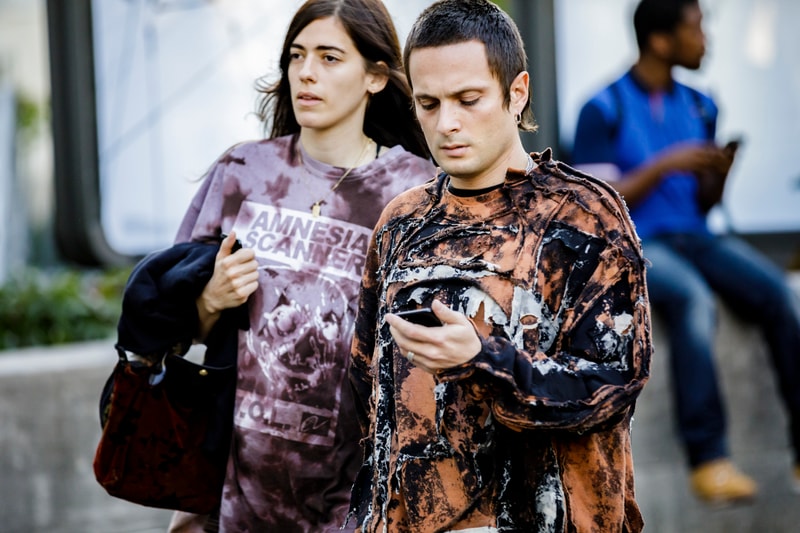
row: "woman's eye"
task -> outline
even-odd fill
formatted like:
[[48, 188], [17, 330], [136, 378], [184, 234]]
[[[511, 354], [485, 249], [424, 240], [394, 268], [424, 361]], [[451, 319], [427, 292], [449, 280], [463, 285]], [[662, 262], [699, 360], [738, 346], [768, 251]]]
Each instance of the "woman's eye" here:
[[461, 100], [461, 104], [464, 106], [472, 106], [477, 104], [479, 100], [479, 98], [473, 98], [475, 99], [467, 100]]
[[420, 108], [427, 111], [435, 108], [437, 104], [436, 102], [428, 101], [418, 101], [418, 104]]
[[339, 58], [335, 56], [330, 55], [326, 55], [322, 57], [324, 61], [330, 63], [338, 62], [339, 60]]

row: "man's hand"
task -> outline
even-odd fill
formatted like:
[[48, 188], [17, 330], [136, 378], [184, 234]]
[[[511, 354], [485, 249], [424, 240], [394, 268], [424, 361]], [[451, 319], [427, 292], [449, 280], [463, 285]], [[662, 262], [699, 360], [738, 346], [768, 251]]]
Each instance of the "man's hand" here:
[[703, 213], [708, 212], [722, 197], [727, 177], [733, 162], [737, 146], [730, 145], [723, 148], [712, 144], [681, 144], [664, 152], [657, 162], [662, 176], [675, 171], [689, 172], [695, 175], [698, 181], [698, 203]]
[[390, 331], [402, 355], [410, 359], [413, 364], [428, 372], [433, 373], [460, 365], [474, 358], [481, 350], [481, 341], [471, 321], [464, 315], [450, 309], [439, 301], [433, 301], [432, 309], [443, 325], [439, 327], [425, 327], [404, 320], [391, 313], [386, 315], [386, 321], [390, 326]]
[[258, 263], [255, 259], [255, 250], [244, 248], [231, 252], [237, 237], [232, 231], [222, 242], [215, 258], [214, 271], [211, 278], [196, 301], [200, 322], [200, 339], [204, 339], [224, 309], [237, 307], [245, 302], [248, 297], [258, 288]]
[[734, 152], [709, 143], [704, 144], [687, 143], [678, 145], [663, 152], [658, 161], [662, 175], [672, 172], [687, 172], [697, 174], [713, 174], [719, 176], [726, 176], [733, 162]]
[[639, 167], [625, 174], [621, 179], [612, 181], [612, 185], [631, 207], [635, 206], [650, 194], [654, 188], [658, 186], [665, 177], [675, 172], [690, 173], [702, 179], [701, 186], [709, 188], [710, 192], [701, 194], [700, 202], [704, 209], [718, 201], [727, 175], [733, 162], [735, 150], [728, 148], [720, 148], [711, 143], [686, 142], [674, 145], [662, 151], [655, 157]]

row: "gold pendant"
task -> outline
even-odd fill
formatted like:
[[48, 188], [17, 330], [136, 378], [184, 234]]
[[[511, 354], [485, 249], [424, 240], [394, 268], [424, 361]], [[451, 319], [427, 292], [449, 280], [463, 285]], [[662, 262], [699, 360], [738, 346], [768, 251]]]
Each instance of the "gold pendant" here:
[[321, 211], [321, 206], [319, 202], [314, 202], [316, 203], [312, 204], [311, 209], [312, 216], [316, 218], [320, 215]]

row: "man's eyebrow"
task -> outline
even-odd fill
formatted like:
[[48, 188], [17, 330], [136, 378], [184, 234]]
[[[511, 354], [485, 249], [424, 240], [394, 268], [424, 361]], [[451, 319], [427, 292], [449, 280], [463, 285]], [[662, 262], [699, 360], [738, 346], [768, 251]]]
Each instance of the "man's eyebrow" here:
[[[446, 98], [458, 98], [468, 93], [483, 93], [485, 89], [475, 86], [477, 87], [469, 87], [446, 93], [443, 97]], [[437, 100], [441, 97], [431, 95], [424, 93], [416, 93], [412, 95], [416, 99], [433, 99]]]

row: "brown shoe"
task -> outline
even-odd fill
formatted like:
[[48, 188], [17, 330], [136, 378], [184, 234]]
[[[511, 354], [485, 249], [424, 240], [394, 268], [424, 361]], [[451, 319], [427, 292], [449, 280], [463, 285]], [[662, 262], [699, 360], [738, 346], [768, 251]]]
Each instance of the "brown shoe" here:
[[754, 480], [742, 473], [726, 458], [721, 458], [704, 463], [692, 470], [690, 480], [692, 489], [697, 497], [708, 503], [716, 505], [724, 505], [752, 500], [757, 492], [757, 486]]
[[800, 464], [793, 467], [792, 486], [794, 492], [800, 495]]

